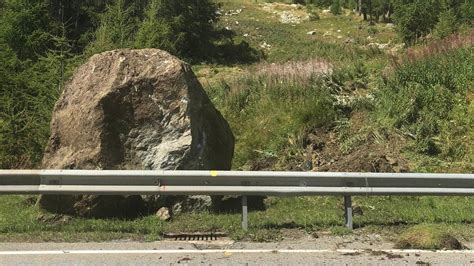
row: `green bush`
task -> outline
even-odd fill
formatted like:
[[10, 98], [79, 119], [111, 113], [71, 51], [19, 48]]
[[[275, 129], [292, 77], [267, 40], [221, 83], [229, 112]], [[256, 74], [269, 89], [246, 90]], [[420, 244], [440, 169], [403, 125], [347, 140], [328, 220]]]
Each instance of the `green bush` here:
[[395, 20], [399, 34], [405, 43], [410, 44], [414, 43], [419, 38], [426, 35], [431, 31], [438, 20], [439, 6], [439, 1], [434, 1], [416, 0], [410, 3], [402, 4], [396, 6], [395, 16]]
[[446, 37], [450, 35], [455, 32], [457, 28], [457, 24], [456, 17], [453, 10], [450, 9], [440, 13], [438, 22], [435, 26], [434, 30], [434, 34], [437, 38], [441, 39]]
[[330, 8], [330, 12], [335, 15], [340, 15], [342, 11], [341, 6], [340, 0], [333, 0], [333, 2]]
[[474, 25], [474, 5], [472, 1], [472, 0], [471, 1], [467, 1], [461, 5], [460, 9], [461, 19], [462, 22], [472, 25]]

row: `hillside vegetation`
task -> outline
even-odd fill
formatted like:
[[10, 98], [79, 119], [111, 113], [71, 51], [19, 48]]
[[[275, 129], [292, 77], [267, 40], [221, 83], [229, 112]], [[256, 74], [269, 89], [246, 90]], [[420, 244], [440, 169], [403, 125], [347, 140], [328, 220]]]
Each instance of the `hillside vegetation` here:
[[[370, 0], [357, 7], [358, 1], [317, 0], [287, 1], [221, 0], [219, 5], [210, 0], [188, 1], [161, 0], [139, 1], [46, 1], [0, 0], [0, 168], [38, 168], [49, 132], [49, 122], [53, 106], [65, 82], [75, 68], [92, 54], [111, 49], [152, 47], [164, 49], [190, 62], [212, 101], [228, 121], [236, 137], [236, 146], [233, 166], [235, 170], [350, 171], [393, 172], [474, 172], [474, 31], [472, 27], [474, 8], [472, 1], [422, 1]], [[159, 239], [161, 232], [181, 231], [225, 230], [235, 238], [247, 237], [261, 241], [279, 239], [283, 228], [297, 228], [308, 232], [329, 231], [335, 234], [343, 233], [341, 199], [334, 197], [304, 197], [267, 200], [267, 210], [250, 213], [251, 230], [247, 235], [239, 230], [239, 214], [192, 213], [184, 214], [165, 224], [152, 215], [131, 221], [64, 218], [44, 214], [22, 197], [1, 197], [0, 202], [0, 231], [3, 241], [11, 236], [26, 238], [32, 233], [38, 233], [40, 239], [101, 239], [146, 236]], [[462, 238], [473, 239], [474, 199], [467, 197], [436, 198], [432, 197], [356, 197], [355, 204], [363, 210], [363, 215], [355, 217], [355, 224], [364, 230], [379, 231], [381, 226], [389, 226], [395, 234], [413, 225], [427, 223], [422, 226], [450, 232]]]

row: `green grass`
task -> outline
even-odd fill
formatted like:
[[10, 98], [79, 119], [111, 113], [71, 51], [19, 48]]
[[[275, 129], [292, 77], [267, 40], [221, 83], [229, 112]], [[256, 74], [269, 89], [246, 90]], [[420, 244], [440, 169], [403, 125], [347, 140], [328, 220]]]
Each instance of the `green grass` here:
[[[235, 10], [244, 7], [241, 14], [233, 16], [224, 16], [219, 23], [223, 26], [227, 26], [236, 32], [236, 41], [245, 40], [253, 47], [259, 48], [265, 42], [272, 47], [262, 49], [266, 57], [266, 61], [273, 62], [284, 62], [290, 60], [299, 60], [317, 57], [327, 59], [333, 62], [350, 62], [354, 56], [374, 56], [374, 50], [366, 49], [365, 45], [372, 42], [397, 44], [396, 35], [393, 29], [387, 27], [383, 24], [370, 26], [357, 15], [351, 14], [338, 16], [326, 15], [315, 21], [304, 20], [298, 24], [284, 24], [279, 22], [279, 13], [275, 14], [272, 12], [290, 11], [302, 17], [307, 15], [306, 9], [278, 8], [267, 11], [262, 6], [263, 1], [259, 1], [257, 5], [254, 1], [229, 0], [222, 1], [224, 10]], [[310, 31], [315, 31], [316, 35], [306, 35]], [[350, 44], [345, 43], [348, 39], [352, 39]], [[375, 32], [370, 28], [376, 28]]]
[[397, 248], [408, 249], [430, 249], [434, 250], [445, 249], [463, 249], [465, 248], [463, 244], [458, 241], [453, 235], [457, 232], [451, 228], [437, 224], [422, 224], [420, 225], [413, 226], [403, 231], [397, 240], [395, 245]]
[[473, 94], [474, 82], [474, 46], [466, 49], [458, 49], [447, 53], [435, 54], [414, 62], [406, 63], [396, 68], [394, 74], [388, 80], [384, 82], [376, 93], [375, 104], [376, 110], [372, 113], [381, 126], [399, 130], [414, 137], [414, 141], [411, 150], [421, 154], [436, 156], [447, 161], [465, 161], [472, 164], [473, 154], [472, 145], [474, 141], [474, 132], [473, 105], [469, 96]]
[[[194, 213], [187, 213], [174, 217], [170, 222], [164, 222], [152, 215], [133, 220], [73, 218], [65, 223], [41, 222], [37, 218], [41, 213], [36, 207], [27, 204], [23, 196], [1, 196], [0, 201], [0, 241], [53, 241], [75, 241], [79, 240], [100, 241], [119, 239], [130, 239], [147, 241], [160, 239], [163, 232], [196, 232], [223, 231], [229, 233], [232, 238], [259, 241], [271, 241], [281, 239], [280, 229], [291, 228], [305, 231], [309, 233], [328, 230], [335, 235], [351, 233], [343, 228], [343, 203], [341, 197], [308, 197], [270, 198], [267, 202], [267, 210], [250, 212], [249, 217], [250, 231], [242, 232], [240, 225], [240, 213], [215, 214], [210, 212]], [[399, 231], [409, 226], [421, 224], [435, 224], [440, 231], [444, 228], [454, 235], [463, 239], [473, 239], [474, 229], [471, 225], [474, 221], [474, 197], [354, 197], [354, 205], [362, 208], [363, 214], [354, 216], [355, 232], [376, 231], [386, 234]]]
[[217, 106], [229, 122], [235, 135], [237, 136], [236, 151], [234, 159], [234, 168], [241, 168], [258, 158], [280, 156], [282, 151], [291, 143], [296, 144], [297, 135], [305, 128], [311, 126], [322, 126], [331, 124], [337, 115], [334, 106], [334, 101], [328, 89], [318, 76], [310, 77], [307, 84], [289, 81], [282, 81], [268, 74], [261, 75], [248, 76], [237, 80], [230, 84], [224, 83], [217, 87], [213, 87], [207, 90]]

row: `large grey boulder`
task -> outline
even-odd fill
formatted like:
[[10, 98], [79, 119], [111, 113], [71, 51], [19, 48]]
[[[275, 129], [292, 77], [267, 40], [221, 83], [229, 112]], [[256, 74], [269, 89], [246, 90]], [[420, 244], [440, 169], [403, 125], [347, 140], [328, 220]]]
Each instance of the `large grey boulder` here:
[[[206, 169], [228, 170], [231, 166], [234, 148], [234, 137], [228, 124], [211, 103], [201, 85], [187, 64], [166, 52], [155, 49], [146, 49], [136, 50], [125, 49], [105, 52], [94, 56], [76, 70], [72, 78], [67, 84], [54, 109], [51, 125], [51, 136], [44, 155], [42, 167], [48, 169]], [[94, 207], [83, 202], [103, 202], [101, 206], [109, 204], [106, 200], [93, 200], [89, 197], [44, 196], [39, 202], [42, 207], [51, 211], [80, 214], [85, 216], [92, 215]], [[117, 206], [117, 198], [111, 198], [119, 213], [122, 206], [132, 206], [138, 210], [136, 197], [130, 203], [126, 200]]]

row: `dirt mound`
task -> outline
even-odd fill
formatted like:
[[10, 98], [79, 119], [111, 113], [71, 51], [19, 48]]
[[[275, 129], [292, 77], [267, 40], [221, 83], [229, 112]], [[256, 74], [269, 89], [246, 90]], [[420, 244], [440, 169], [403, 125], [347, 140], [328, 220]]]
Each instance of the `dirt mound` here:
[[424, 225], [417, 225], [408, 229], [400, 235], [398, 240], [396, 241], [395, 246], [396, 248], [405, 249], [436, 249], [459, 250], [465, 248], [463, 244], [457, 239], [452, 235], [445, 231], [437, 228]]
[[[407, 161], [401, 154], [401, 149], [406, 145], [406, 141], [403, 137], [395, 135], [384, 136], [385, 140], [380, 142], [376, 137], [370, 135], [366, 136], [349, 151], [344, 152], [341, 148], [341, 141], [338, 135], [337, 129], [316, 128], [311, 130], [307, 131], [303, 139], [302, 156], [293, 158], [282, 166], [276, 157], [263, 158], [255, 161], [250, 166], [250, 170], [277, 170], [335, 172], [405, 172], [409, 171], [409, 166]], [[351, 118], [352, 127], [348, 135], [359, 134], [360, 129], [366, 124], [364, 115], [360, 113], [354, 113]]]
[[[349, 151], [344, 152], [341, 148], [341, 141], [336, 129], [327, 130], [323, 129], [315, 129], [307, 134], [305, 141], [305, 154], [307, 159], [310, 163], [313, 171], [352, 172], [404, 172], [408, 171], [408, 164], [401, 154], [401, 150], [405, 145], [405, 141], [401, 136], [390, 135], [384, 136], [385, 140], [380, 142], [375, 136], [369, 134], [360, 139], [358, 144], [354, 144], [354, 147]], [[351, 136], [359, 134], [361, 129], [367, 122], [364, 113], [353, 113], [350, 120], [351, 126], [347, 134]]]

